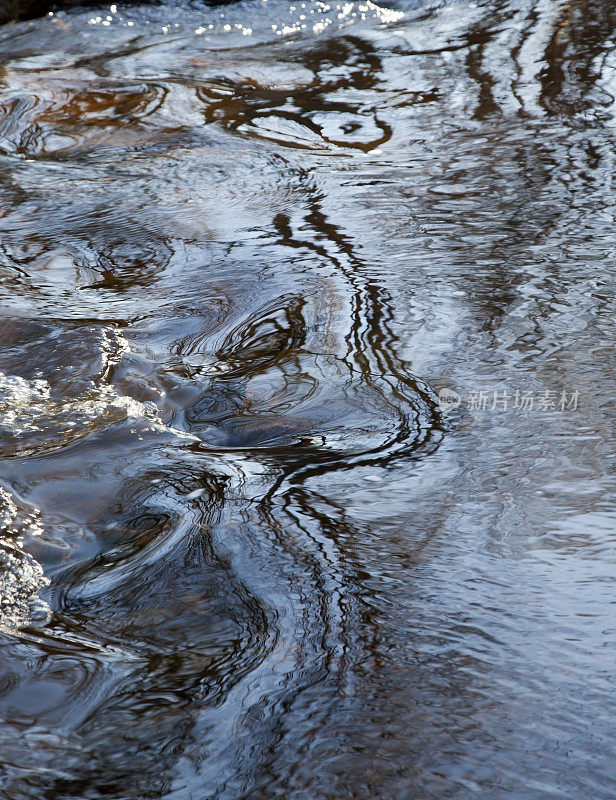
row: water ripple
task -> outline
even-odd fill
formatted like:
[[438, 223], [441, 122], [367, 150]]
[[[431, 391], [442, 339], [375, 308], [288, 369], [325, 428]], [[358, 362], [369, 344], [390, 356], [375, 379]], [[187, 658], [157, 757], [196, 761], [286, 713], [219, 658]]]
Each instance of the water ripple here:
[[[71, 10], [0, 28], [0, 523], [0, 793], [12, 798], [329, 799], [552, 797], [609, 799], [613, 783], [613, 437], [614, 74], [616, 16], [601, 2], [398, 3], [390, 10], [373, 4], [252, 0], [223, 6], [186, 3]], [[515, 395], [581, 391], [579, 408], [516, 408]], [[438, 390], [461, 393], [459, 408], [442, 410]]]

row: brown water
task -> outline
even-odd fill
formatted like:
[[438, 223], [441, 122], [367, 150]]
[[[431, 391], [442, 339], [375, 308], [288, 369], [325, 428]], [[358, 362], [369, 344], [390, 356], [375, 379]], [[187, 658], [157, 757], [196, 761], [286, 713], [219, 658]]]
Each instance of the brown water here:
[[[254, 0], [230, 7], [137, 7], [66, 13], [0, 28], [0, 521], [0, 795], [2, 799], [357, 800], [616, 798], [616, 564], [614, 308], [616, 237], [616, 11], [609, 2], [539, 0], [423, 6]], [[455, 409], [441, 399], [454, 390], [461, 400]]]

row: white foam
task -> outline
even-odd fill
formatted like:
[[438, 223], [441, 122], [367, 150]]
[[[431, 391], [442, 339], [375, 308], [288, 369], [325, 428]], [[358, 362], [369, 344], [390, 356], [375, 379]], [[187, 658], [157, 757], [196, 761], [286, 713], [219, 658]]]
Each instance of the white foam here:
[[[72, 441], [100, 429], [129, 420], [135, 420], [140, 434], [151, 432], [166, 432], [184, 438], [195, 438], [166, 424], [160, 418], [156, 404], [150, 401], [141, 402], [129, 396], [120, 395], [112, 385], [91, 380], [85, 389], [74, 395], [59, 391], [53, 392], [49, 382], [43, 379], [29, 379], [0, 372], [0, 432], [5, 443], [0, 443], [0, 454], [17, 455], [39, 449], [47, 451], [65, 446]], [[103, 372], [107, 373], [130, 350], [126, 341], [117, 331], [103, 331], [100, 345]]]
[[[20, 520], [17, 507], [10, 493], [0, 486], [0, 632], [14, 632], [21, 626], [34, 621], [47, 621], [50, 614], [49, 606], [37, 593], [50, 582], [44, 576], [42, 566], [29, 554], [23, 550], [22, 530], [28, 527], [28, 518]], [[31, 519], [36, 520], [36, 515]]]

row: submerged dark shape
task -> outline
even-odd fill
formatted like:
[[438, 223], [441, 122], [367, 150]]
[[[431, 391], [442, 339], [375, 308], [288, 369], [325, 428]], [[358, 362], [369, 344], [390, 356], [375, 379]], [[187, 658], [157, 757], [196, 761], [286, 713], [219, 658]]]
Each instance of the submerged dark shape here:
[[[84, 6], [83, 0], [0, 0], [0, 25], [12, 20], [25, 19], [32, 19], [43, 15], [51, 11], [55, 11]], [[105, 3], [101, 2], [98, 7], [102, 7]], [[153, 2], [158, 2], [158, 0], [150, 0]]]
[[[77, 8], [101, 9], [111, 4], [102, 0], [98, 2], [89, 3], [84, 0], [0, 0], [0, 25], [13, 20], [32, 19], [39, 17], [51, 12]], [[226, 5], [237, 0], [177, 0], [176, 4], [178, 7], [191, 5], [196, 8], [200, 4], [204, 6], [213, 5]], [[128, 7], [132, 5], [160, 5], [164, 0], [124, 0], [117, 6]]]

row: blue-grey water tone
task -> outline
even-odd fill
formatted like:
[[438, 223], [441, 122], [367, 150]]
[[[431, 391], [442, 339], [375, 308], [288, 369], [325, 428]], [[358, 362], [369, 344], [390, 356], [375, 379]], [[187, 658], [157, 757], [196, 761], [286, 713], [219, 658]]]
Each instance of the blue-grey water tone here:
[[78, 8], [0, 27], [0, 796], [4, 800], [476, 800], [606, 800], [616, 798], [616, 498], [615, 491], [616, 5], [598, 0], [513, 0], [377, 5], [369, 0], [246, 0], [221, 7], [195, 3]]

